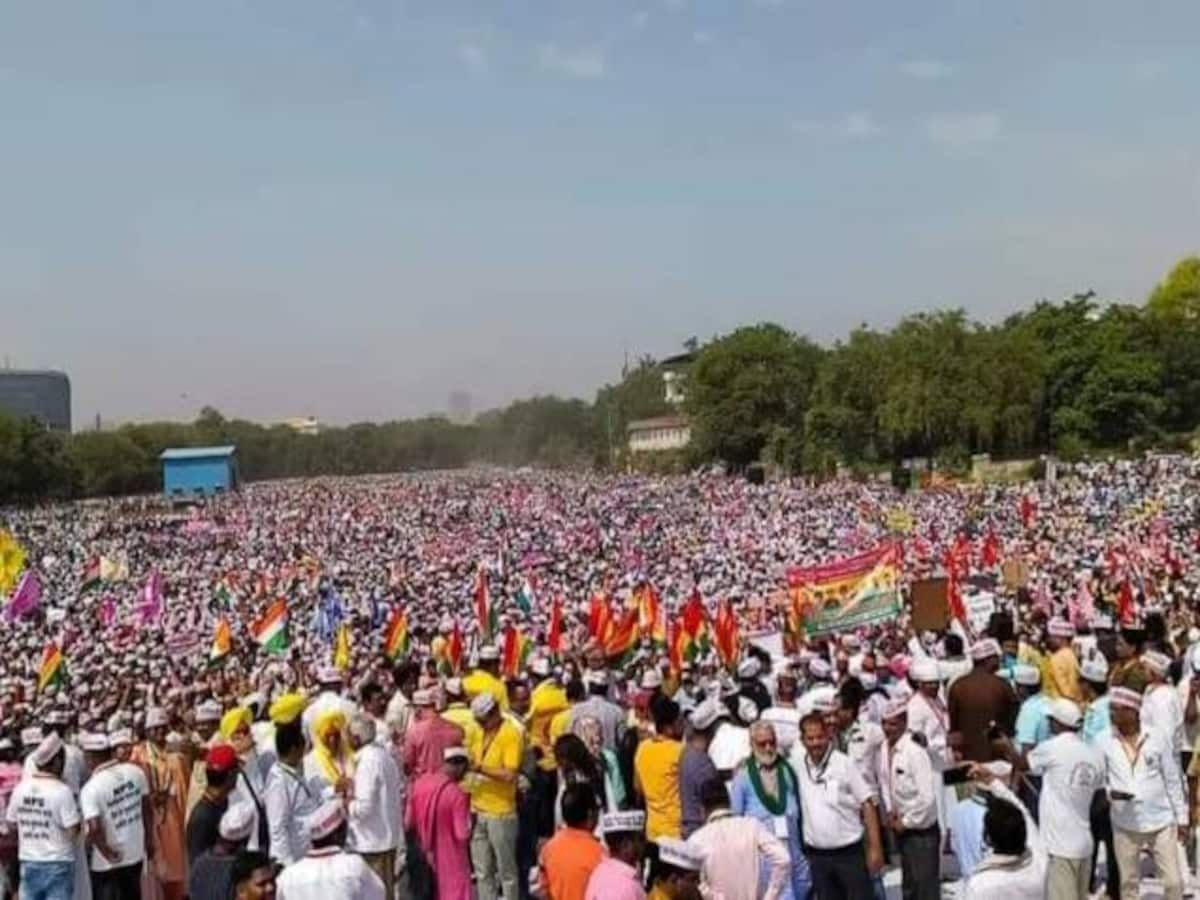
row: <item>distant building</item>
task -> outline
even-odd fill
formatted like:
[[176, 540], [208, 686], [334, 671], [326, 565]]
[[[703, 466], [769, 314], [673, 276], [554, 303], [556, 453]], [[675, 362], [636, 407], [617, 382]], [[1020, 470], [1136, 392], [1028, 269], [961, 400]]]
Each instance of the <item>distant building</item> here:
[[697, 355], [695, 352], [685, 352], [665, 359], [659, 362], [659, 367], [662, 372], [664, 384], [664, 395], [667, 402], [676, 407], [682, 406], [686, 396], [684, 387], [687, 372]]
[[447, 417], [452, 423], [462, 425], [468, 424], [472, 421], [473, 411], [473, 402], [470, 393], [462, 390], [455, 390], [450, 393], [447, 410]]
[[671, 415], [630, 422], [627, 427], [628, 447], [631, 453], [659, 452], [683, 449], [690, 443], [691, 433], [690, 424], [686, 418], [676, 415]]
[[236, 450], [234, 446], [175, 448], [164, 450], [161, 454], [164, 493], [172, 500], [187, 500], [229, 491], [236, 489], [239, 482]]
[[314, 436], [320, 433], [320, 424], [318, 419], [313, 416], [306, 416], [287, 419], [280, 423], [300, 434]]
[[69, 432], [71, 428], [71, 389], [69, 377], [63, 372], [47, 370], [43, 371], [0, 370], [0, 410], [18, 418], [34, 418], [52, 429]]

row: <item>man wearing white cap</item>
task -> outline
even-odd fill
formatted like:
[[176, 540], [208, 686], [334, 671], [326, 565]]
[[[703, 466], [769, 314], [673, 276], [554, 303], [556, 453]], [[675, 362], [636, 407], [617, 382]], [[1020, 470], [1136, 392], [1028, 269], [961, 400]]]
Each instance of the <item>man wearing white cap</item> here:
[[385, 889], [382, 881], [360, 856], [346, 851], [347, 824], [343, 802], [338, 798], [332, 798], [321, 804], [306, 820], [312, 847], [306, 856], [283, 870], [277, 881], [277, 897], [281, 900], [385, 900]]
[[1166, 654], [1156, 651], [1149, 651], [1142, 654], [1141, 660], [1147, 677], [1147, 685], [1143, 694], [1140, 719], [1142, 727], [1159, 731], [1182, 761], [1186, 749], [1184, 713], [1178, 693], [1166, 680], [1172, 661]]
[[1048, 699], [1040, 689], [1041, 673], [1037, 667], [1019, 662], [1012, 670], [1016, 694], [1021, 702], [1015, 725], [1015, 743], [1023, 753], [1051, 736], [1046, 710]]
[[585, 891], [584, 900], [645, 900], [646, 895], [641, 883], [640, 870], [645, 844], [644, 839], [645, 813], [638, 811], [606, 813], [601, 817], [600, 830], [609, 852], [608, 857], [602, 860], [592, 872]]
[[351, 847], [363, 857], [382, 880], [389, 898], [393, 895], [393, 873], [396, 850], [401, 839], [402, 786], [399, 768], [391, 752], [375, 742], [376, 721], [368, 715], [358, 714], [349, 722], [348, 735], [350, 744], [355, 753], [353, 792], [348, 801]]
[[1185, 789], [1176, 754], [1165, 736], [1158, 730], [1146, 729], [1140, 722], [1141, 695], [1125, 687], [1114, 687], [1109, 692], [1113, 733], [1103, 744], [1115, 848], [1120, 875], [1122, 900], [1137, 900], [1140, 878], [1140, 850], [1151, 850], [1158, 877], [1162, 880], [1165, 900], [1181, 900], [1182, 880], [1176, 836], [1185, 841], [1189, 816]]
[[152, 854], [153, 842], [149, 824], [152, 820], [148, 782], [141, 766], [120, 759], [117, 752], [133, 745], [132, 733], [127, 729], [118, 729], [109, 734], [103, 750], [98, 742], [90, 752], [86, 743], [83, 749], [93, 763], [91, 774], [81, 791], [80, 806], [90, 849], [93, 900], [117, 900], [140, 896], [140, 883], [143, 861]]
[[81, 819], [73, 793], [62, 779], [65, 756], [62, 740], [53, 732], [41, 741], [30, 756], [34, 766], [34, 772], [24, 776], [11, 795], [5, 816], [7, 824], [16, 826], [20, 866], [21, 896], [49, 900], [71, 900], [75, 888], [76, 838]]
[[462, 680], [469, 701], [483, 693], [491, 694], [500, 707], [502, 712], [507, 712], [509, 703], [507, 689], [504, 682], [499, 677], [500, 654], [497, 647], [488, 643], [479, 650], [477, 668]]
[[942, 771], [950, 762], [948, 746], [949, 720], [947, 711], [939, 696], [939, 670], [936, 661], [928, 657], [917, 657], [908, 669], [908, 677], [916, 689], [907, 704], [907, 715], [908, 727], [911, 733], [922, 736], [936, 771]]
[[881, 786], [882, 802], [887, 815], [887, 823], [896, 837], [901, 856], [903, 896], [908, 900], [937, 900], [940, 896], [940, 853], [941, 835], [938, 822], [938, 793], [942, 790], [941, 778], [935, 774], [928, 751], [917, 742], [907, 728], [907, 703], [902, 700], [893, 700], [884, 708], [882, 726], [886, 738], [884, 774], [884, 782]]
[[587, 717], [594, 718], [600, 723], [605, 749], [616, 752], [620, 741], [627, 727], [627, 715], [625, 710], [608, 699], [609, 679], [607, 670], [589, 670], [582, 675], [588, 694], [587, 699], [574, 705], [568, 715], [568, 730], [573, 729], [574, 723], [580, 719]]
[[1078, 683], [1079, 671], [1079, 664], [1071, 645], [1076, 631], [1071, 623], [1062, 619], [1052, 619], [1047, 626], [1048, 644], [1051, 654], [1043, 663], [1043, 689], [1050, 699], [1064, 697], [1077, 703], [1082, 702]]
[[471, 831], [470, 802], [460, 784], [469, 768], [469, 754], [464, 746], [445, 748], [440, 771], [423, 775], [413, 783], [407, 795], [404, 819], [407, 839], [409, 886], [413, 897], [429, 896], [433, 893], [432, 880], [436, 871], [438, 900], [470, 900], [472, 893], [469, 843]]
[[517, 781], [524, 751], [524, 738], [515, 725], [505, 717], [493, 693], [485, 690], [475, 696], [471, 704], [472, 713], [481, 727], [475, 744], [468, 748], [476, 781], [472, 796], [472, 809], [476, 816], [471, 843], [471, 853], [480, 900], [493, 900], [500, 895], [506, 900], [516, 900], [518, 892], [517, 853], [518, 824], [516, 810]]
[[1048, 858], [1046, 900], [1087, 900], [1090, 890], [1093, 843], [1090, 828], [1090, 811], [1096, 791], [1103, 788], [1105, 768], [1103, 756], [1098, 750], [1085, 744], [1079, 733], [1082, 723], [1082, 714], [1077, 705], [1063, 697], [1049, 702], [1047, 709], [1053, 737], [1033, 748], [1025, 757], [1030, 773], [1043, 777], [1039, 803], [1039, 823]]
[[310, 745], [315, 743], [312, 731], [313, 726], [318, 719], [328, 712], [341, 712], [348, 723], [358, 711], [356, 704], [351, 700], [343, 696], [344, 677], [340, 669], [330, 664], [318, 668], [317, 679], [321, 689], [319, 693], [305, 709], [301, 718], [303, 730]]
[[961, 734], [964, 758], [971, 761], [989, 762], [994, 756], [989, 735], [992, 728], [996, 727], [1009, 736], [1013, 733], [1019, 706], [1013, 688], [996, 674], [1002, 652], [998, 642], [992, 638], [982, 638], [971, 646], [972, 670], [960, 678], [949, 691], [947, 704], [951, 731]]

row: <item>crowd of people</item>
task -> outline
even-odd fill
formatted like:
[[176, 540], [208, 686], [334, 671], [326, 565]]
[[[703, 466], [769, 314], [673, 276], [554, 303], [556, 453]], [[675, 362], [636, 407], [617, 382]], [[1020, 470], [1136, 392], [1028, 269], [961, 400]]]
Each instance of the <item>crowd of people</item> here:
[[[896, 869], [904, 899], [938, 898], [953, 885], [965, 898], [1135, 898], [1148, 877], [1172, 900], [1191, 889], [1195, 852], [1200, 626], [1194, 611], [1200, 587], [1200, 466], [1188, 457], [1061, 466], [1055, 479], [1000, 487], [951, 484], [900, 494], [887, 484], [782, 482], [759, 486], [726, 477], [621, 477], [494, 471], [256, 484], [177, 514], [150, 497], [0, 511], [0, 524], [24, 549], [41, 598], [0, 624], [0, 848], [5, 890], [30, 898], [383, 898], [605, 900], [880, 898]], [[899, 613], [823, 634], [804, 630], [804, 601], [788, 574], [886, 546], [896, 549]], [[733, 651], [702, 640], [683, 658], [662, 646], [652, 621], [618, 659], [595, 627], [596, 598], [623, 610], [652, 585], [672, 635], [686, 604], [698, 598], [711, 624], [719, 602], [739, 623]], [[908, 603], [913, 583], [946, 576], [946, 620], [931, 626]], [[284, 599], [287, 624], [264, 638], [263, 617]], [[989, 614], [981, 621], [965, 599], [987, 595]], [[49, 647], [63, 663], [48, 679]]]

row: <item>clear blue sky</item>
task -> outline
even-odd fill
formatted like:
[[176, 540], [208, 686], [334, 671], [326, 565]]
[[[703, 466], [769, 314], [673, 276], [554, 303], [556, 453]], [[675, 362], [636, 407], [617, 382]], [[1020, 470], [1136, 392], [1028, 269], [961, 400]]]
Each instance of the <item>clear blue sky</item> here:
[[0, 323], [0, 349], [15, 365], [63, 367], [73, 378], [76, 420], [190, 416], [204, 403], [259, 420], [311, 413], [331, 422], [397, 417], [442, 409], [452, 388], [469, 390], [478, 409], [537, 391], [587, 396], [619, 373], [623, 352], [668, 354], [684, 339], [767, 318], [828, 341], [860, 321], [886, 326], [910, 310], [958, 304], [986, 321], [1038, 299], [1092, 287], [1105, 297], [1139, 300], [1177, 257], [1200, 248], [1200, 3], [1104, 0], [861, 3], [808, 0], [206, 0], [13, 2], [0, 8]]

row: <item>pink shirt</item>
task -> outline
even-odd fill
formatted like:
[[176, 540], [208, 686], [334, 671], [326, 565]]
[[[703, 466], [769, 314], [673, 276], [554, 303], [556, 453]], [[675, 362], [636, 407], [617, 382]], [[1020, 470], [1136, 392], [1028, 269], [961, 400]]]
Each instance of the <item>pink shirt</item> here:
[[601, 861], [593, 871], [588, 881], [585, 893], [585, 900], [646, 900], [646, 895], [638, 878], [638, 873], [633, 867], [618, 859], [607, 857]]
[[446, 748], [464, 745], [464, 733], [462, 728], [437, 715], [433, 715], [420, 720], [411, 721], [404, 738], [403, 751], [403, 771], [411, 778], [426, 774], [440, 772], [443, 762], [443, 752]]
[[421, 775], [411, 786], [406, 803], [405, 829], [416, 831], [419, 844], [429, 863], [436, 872], [438, 900], [472, 900], [471, 869], [468, 850], [471, 828], [469, 799], [461, 787], [441, 772]]

